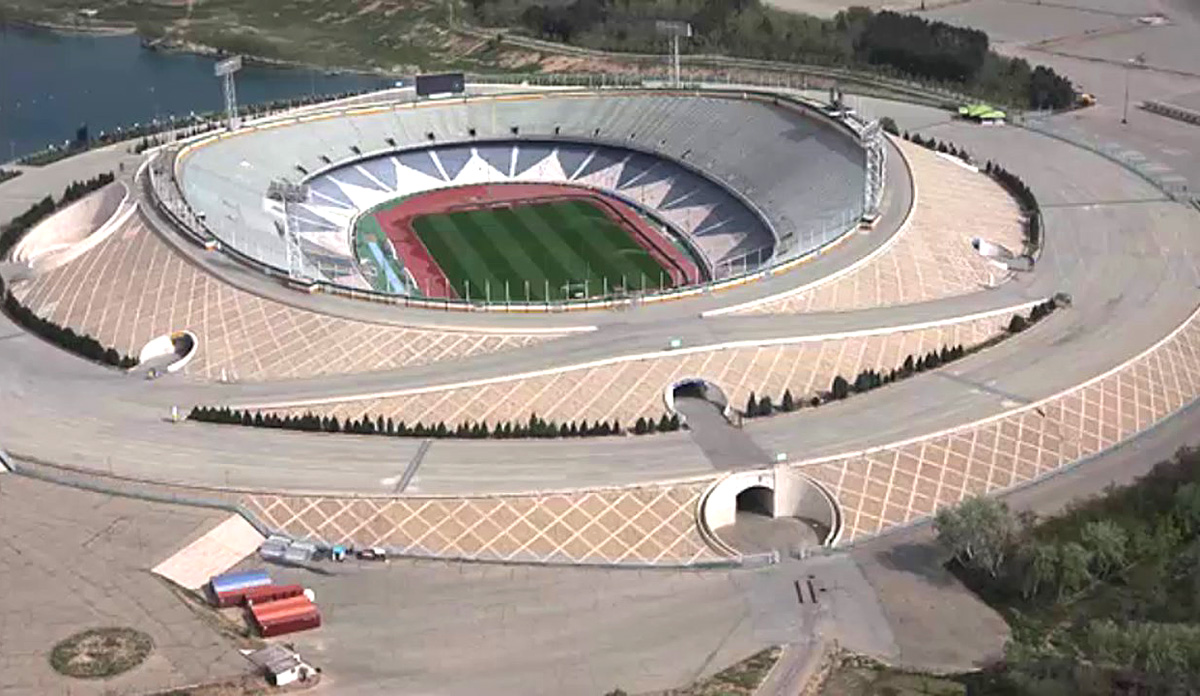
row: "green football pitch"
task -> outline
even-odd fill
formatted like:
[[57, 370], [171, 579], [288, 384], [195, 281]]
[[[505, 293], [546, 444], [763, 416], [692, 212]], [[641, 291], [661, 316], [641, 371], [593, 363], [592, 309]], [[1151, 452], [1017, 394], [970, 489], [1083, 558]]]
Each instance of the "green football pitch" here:
[[658, 262], [631, 237], [631, 232], [586, 200], [568, 200], [419, 216], [411, 222], [414, 230], [460, 298], [523, 301], [538, 301], [600, 296], [623, 287], [631, 292], [671, 285], [670, 276]]

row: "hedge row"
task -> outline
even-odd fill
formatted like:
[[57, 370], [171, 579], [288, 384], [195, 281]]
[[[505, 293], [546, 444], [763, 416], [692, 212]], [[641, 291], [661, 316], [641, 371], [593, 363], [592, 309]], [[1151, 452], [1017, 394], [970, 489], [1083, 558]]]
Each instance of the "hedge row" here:
[[91, 336], [77, 334], [72, 329], [62, 327], [55, 323], [42, 318], [18, 302], [12, 293], [0, 285], [4, 295], [3, 306], [5, 312], [13, 321], [29, 331], [73, 353], [94, 361], [122, 368], [131, 368], [138, 364], [137, 359], [129, 356], [122, 356], [114, 348], [106, 348]]
[[[3, 296], [3, 310], [13, 321], [27, 330], [73, 353], [94, 361], [122, 368], [129, 368], [137, 365], [137, 359], [129, 356], [123, 356], [112, 348], [106, 348], [91, 336], [82, 335], [36, 315], [33, 311], [21, 305], [8, 289], [0, 281], [0, 292]], [[24, 213], [17, 217], [0, 231], [0, 257], [4, 257], [26, 232], [55, 211], [114, 181], [114, 176], [110, 171], [84, 181], [76, 181], [67, 186], [58, 204], [49, 195], [33, 205]]]
[[[1017, 176], [988, 159], [983, 170], [996, 180], [1018, 201], [1029, 220], [1024, 231], [1025, 254], [1031, 254], [1041, 245], [1041, 217], [1039, 204], [1031, 189]], [[923, 138], [918, 134], [910, 134], [906, 131], [901, 135], [904, 139], [932, 150], [954, 156], [967, 163], [971, 163], [970, 153], [964, 148], [959, 148], [952, 144], [944, 141], [940, 142], [934, 138]], [[896, 129], [894, 121], [885, 117], [884, 128], [895, 135]]]
[[57, 203], [51, 196], [46, 196], [14, 219], [0, 230], [0, 257], [5, 256], [21, 237], [38, 223], [59, 209], [114, 181], [115, 177], [111, 171], [84, 181], [74, 181], [68, 185]]
[[[807, 403], [812, 408], [828, 402], [842, 400], [855, 393], [863, 393], [928, 370], [932, 370], [989, 346], [1002, 339], [1003, 335], [967, 350], [961, 345], [950, 347], [943, 346], [939, 351], [932, 351], [922, 356], [908, 355], [900, 367], [882, 373], [871, 369], [860, 372], [852, 383], [840, 375], [835, 377], [829, 390], [805, 399], [796, 400], [789, 390], [785, 390], [777, 407], [770, 396], [759, 397], [751, 391], [742, 416], [749, 418], [768, 416], [778, 412], [790, 412], [800, 409]], [[1052, 313], [1058, 306], [1057, 300], [1052, 298], [1033, 307], [1028, 317], [1018, 314], [1013, 315], [1006, 329], [1009, 334], [1019, 333]]]
[[7, 170], [0, 167], [0, 184], [6, 181], [20, 176], [22, 172], [17, 170]]
[[452, 428], [441, 422], [434, 424], [417, 423], [412, 425], [379, 416], [373, 419], [365, 415], [359, 419], [342, 421], [335, 416], [319, 416], [310, 412], [300, 416], [268, 414], [256, 411], [198, 406], [190, 410], [189, 419], [201, 422], [315, 432], [364, 434], [403, 437], [477, 439], [552, 438], [590, 437], [675, 431], [681, 428], [679, 416], [663, 416], [658, 420], [640, 418], [632, 431], [625, 431], [617, 420], [611, 421], [558, 423], [545, 420], [535, 415], [522, 422], [497, 422], [492, 428], [486, 423], [461, 423]]

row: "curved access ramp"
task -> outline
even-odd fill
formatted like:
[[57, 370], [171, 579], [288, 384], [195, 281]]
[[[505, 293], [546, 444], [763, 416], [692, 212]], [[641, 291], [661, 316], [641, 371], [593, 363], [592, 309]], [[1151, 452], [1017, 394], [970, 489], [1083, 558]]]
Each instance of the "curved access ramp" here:
[[65, 265], [94, 248], [128, 220], [137, 207], [126, 184], [118, 180], [88, 195], [45, 219], [24, 236], [11, 252], [11, 260], [26, 266], [35, 274], [45, 273]]

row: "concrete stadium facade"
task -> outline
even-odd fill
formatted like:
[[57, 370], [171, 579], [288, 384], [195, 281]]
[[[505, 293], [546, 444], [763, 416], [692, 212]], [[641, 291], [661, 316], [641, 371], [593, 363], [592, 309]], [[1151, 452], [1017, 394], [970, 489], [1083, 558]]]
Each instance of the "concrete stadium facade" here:
[[[233, 133], [200, 138], [176, 150], [172, 167], [194, 227], [241, 257], [301, 280], [358, 291], [367, 290], [349, 241], [355, 216], [389, 198], [480, 183], [537, 182], [582, 186], [630, 203], [666, 225], [701, 256], [715, 281], [739, 280], [783, 262], [818, 253], [853, 229], [863, 211], [867, 159], [853, 126], [828, 117], [804, 101], [755, 92], [719, 90], [585, 91], [524, 92], [518, 91], [438, 101], [396, 99], [375, 104], [266, 120]], [[304, 198], [288, 205], [266, 194], [272, 182], [305, 186]], [[718, 141], [727, 153], [711, 149]]]

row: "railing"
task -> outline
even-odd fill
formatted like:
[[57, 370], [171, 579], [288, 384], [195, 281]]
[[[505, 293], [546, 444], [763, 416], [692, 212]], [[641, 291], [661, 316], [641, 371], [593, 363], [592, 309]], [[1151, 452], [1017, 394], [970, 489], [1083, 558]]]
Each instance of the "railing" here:
[[[736, 286], [771, 274], [778, 269], [818, 255], [841, 239], [856, 226], [863, 211], [861, 206], [841, 211], [821, 221], [821, 242], [812, 248], [801, 250], [794, 226], [768, 225], [776, 236], [776, 246], [769, 254], [761, 249], [751, 250], [742, 256], [716, 264], [713, 281], [652, 291], [612, 293], [603, 296], [529, 302], [511, 299], [483, 301], [478, 300], [416, 298], [338, 284], [327, 280], [329, 272], [343, 267], [332, 265], [315, 269], [322, 278], [295, 278], [285, 267], [263, 260], [270, 257], [286, 258], [283, 248], [267, 255], [262, 246], [238, 242], [236, 236], [226, 240], [214, 232], [203, 216], [190, 207], [175, 176], [175, 152], [168, 151], [164, 162], [159, 162], [157, 156], [150, 162], [149, 190], [159, 209], [194, 242], [214, 251], [219, 251], [245, 265], [294, 287], [312, 293], [319, 292], [382, 303], [448, 311], [557, 312], [602, 308], [619, 308], [634, 304], [667, 301]], [[777, 100], [807, 112], [817, 109], [812, 102], [791, 96], [736, 89], [709, 89], [728, 98], [730, 91], [741, 96]], [[648, 89], [643, 78], [609, 80], [612, 76], [593, 76], [592, 89]], [[766, 218], [751, 199], [752, 191], [740, 190], [727, 181], [720, 183], [766, 222]], [[542, 83], [582, 86], [584, 76], [544, 75]], [[306, 116], [316, 113], [352, 113], [363, 106], [355, 105], [323, 111], [310, 106], [305, 109]], [[520, 76], [504, 76], [518, 84], [529, 83]], [[674, 161], [678, 160], [664, 153], [655, 153]], [[853, 127], [841, 123], [853, 134]], [[260, 123], [280, 119], [262, 119]]]
[[1051, 119], [1052, 114], [1041, 112], [1032, 112], [1022, 115], [1012, 117], [1013, 124], [1086, 149], [1133, 172], [1173, 200], [1188, 203], [1195, 194], [1189, 190], [1187, 178], [1175, 173], [1163, 164], [1152, 161], [1137, 151], [1115, 142], [1105, 140], [1084, 131], [1061, 119]]

